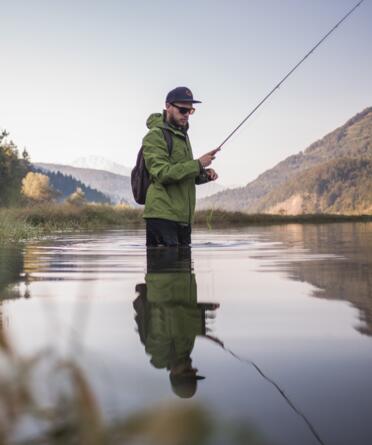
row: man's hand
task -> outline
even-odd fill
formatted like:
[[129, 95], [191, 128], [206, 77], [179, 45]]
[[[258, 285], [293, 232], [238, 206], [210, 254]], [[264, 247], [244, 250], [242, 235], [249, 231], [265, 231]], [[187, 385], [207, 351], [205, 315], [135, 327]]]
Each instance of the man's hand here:
[[214, 181], [218, 179], [218, 175], [215, 171], [214, 169], [210, 168], [208, 169], [206, 169], [207, 174], [209, 182], [210, 181]]
[[204, 168], [210, 165], [215, 158], [216, 153], [221, 150], [219, 149], [221, 148], [217, 148], [205, 154], [198, 159], [201, 164]]

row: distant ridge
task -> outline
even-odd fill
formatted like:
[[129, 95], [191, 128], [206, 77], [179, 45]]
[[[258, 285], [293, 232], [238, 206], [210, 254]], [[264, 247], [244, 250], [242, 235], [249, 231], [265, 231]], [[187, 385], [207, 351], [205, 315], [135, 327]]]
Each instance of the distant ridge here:
[[130, 176], [131, 169], [118, 163], [112, 161], [102, 156], [94, 156], [93, 155], [89, 156], [76, 158], [72, 163], [71, 166], [81, 168], [93, 169], [106, 171], [124, 176]]
[[[350, 204], [346, 205], [347, 197], [351, 192], [358, 193], [365, 187], [357, 182], [366, 181], [369, 164], [364, 162], [372, 159], [372, 106], [355, 115], [343, 125], [311, 145], [303, 152], [290, 156], [271, 169], [266, 171], [246, 186], [221, 192], [198, 202], [198, 209], [217, 208], [233, 211], [242, 210], [249, 213], [259, 212], [294, 213], [325, 211], [350, 212], [354, 213], [363, 209], [370, 211], [372, 204], [370, 194], [364, 194], [365, 203], [358, 200], [358, 205]], [[322, 187], [316, 188], [317, 182], [321, 181], [332, 184], [332, 175], [336, 175], [338, 179], [338, 187], [337, 198], [331, 203], [335, 196], [331, 197], [328, 206], [319, 204], [325, 202], [321, 194]], [[340, 169], [344, 171], [349, 162], [349, 170], [353, 172], [353, 179], [349, 176], [340, 176]], [[291, 205], [286, 201], [297, 198], [301, 205]], [[313, 204], [306, 206], [304, 203], [311, 194]], [[311, 168], [323, 166], [325, 170], [315, 170], [311, 173]], [[332, 163], [338, 159], [341, 164]], [[309, 185], [305, 191], [304, 184]]]
[[110, 198], [103, 193], [95, 189], [90, 187], [79, 180], [75, 178], [70, 175], [66, 175], [59, 171], [53, 171], [37, 166], [34, 163], [32, 169], [35, 172], [44, 174], [49, 177], [49, 181], [54, 190], [57, 191], [58, 194], [56, 198], [58, 201], [62, 201], [73, 193], [79, 188], [83, 191], [86, 201], [90, 202], [101, 203], [110, 203]]
[[[35, 163], [35, 166], [51, 171], [55, 172], [59, 171], [64, 174], [70, 175], [91, 187], [98, 190], [108, 196], [114, 203], [123, 202], [133, 205], [137, 205], [134, 201], [131, 189], [130, 177], [117, 174], [107, 171], [90, 168], [83, 168], [60, 164], [42, 163]], [[222, 185], [214, 182], [210, 182], [196, 187], [196, 195], [198, 199], [211, 195], [219, 191], [227, 189]]]
[[79, 180], [85, 184], [105, 194], [115, 203], [123, 202], [131, 204], [135, 204], [132, 195], [129, 177], [116, 174], [106, 171], [94, 169], [80, 168], [60, 164], [40, 163], [35, 163], [34, 166], [54, 172], [58, 171], [64, 174], [69, 175]]

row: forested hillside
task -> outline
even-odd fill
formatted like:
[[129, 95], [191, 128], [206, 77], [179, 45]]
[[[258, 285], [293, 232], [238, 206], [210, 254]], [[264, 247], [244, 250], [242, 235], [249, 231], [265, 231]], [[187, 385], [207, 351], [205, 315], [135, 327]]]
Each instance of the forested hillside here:
[[[275, 202], [275, 195], [279, 199], [288, 195], [289, 188], [295, 194], [296, 181], [298, 186], [302, 186], [299, 174], [314, 167], [324, 165], [336, 159], [344, 159], [342, 166], [350, 160], [356, 159], [365, 160], [372, 159], [372, 107], [370, 107], [355, 116], [343, 125], [326, 136], [310, 145], [305, 151], [289, 157], [261, 175], [246, 186], [222, 192], [200, 201], [197, 208], [219, 208], [227, 210], [243, 210], [250, 213], [260, 210], [268, 210], [268, 205], [272, 211], [279, 202]], [[342, 186], [338, 193], [339, 213], [351, 208], [348, 204], [344, 210], [340, 202], [348, 202], [348, 197], [352, 192], [348, 189], [349, 185], [355, 188], [355, 183], [349, 184], [346, 176], [344, 182], [339, 182]], [[363, 177], [365, 164], [361, 162], [350, 166], [354, 175], [358, 176], [357, 168], [362, 168], [361, 173]], [[297, 180], [287, 185], [284, 192], [280, 187], [297, 176]], [[329, 169], [323, 172], [323, 177], [326, 171], [330, 173], [336, 171], [334, 165], [330, 164]], [[304, 176], [311, 176], [316, 181], [317, 175], [315, 171], [313, 176], [309, 172]], [[368, 208], [370, 203], [366, 202], [363, 207]], [[342, 193], [346, 193], [345, 198], [340, 198]], [[310, 189], [306, 192], [311, 193]]]
[[318, 213], [336, 213], [349, 214], [372, 213], [372, 159], [360, 158], [343, 158], [330, 161], [322, 165], [317, 166], [304, 171], [271, 192], [259, 201], [256, 207], [251, 207], [254, 212], [260, 212], [287, 214]]
[[57, 193], [57, 200], [63, 200], [80, 188], [84, 194], [86, 201], [90, 202], [103, 203], [110, 203], [110, 198], [101, 192], [94, 189], [86, 185], [82, 182], [74, 178], [70, 175], [65, 175], [60, 172], [54, 172], [44, 169], [37, 168], [33, 167], [33, 171], [42, 173], [48, 176], [50, 183], [53, 188]]
[[74, 167], [66, 165], [43, 163], [37, 163], [34, 165], [38, 168], [42, 168], [44, 171], [59, 172], [73, 177], [87, 185], [107, 195], [113, 203], [123, 202], [133, 204], [134, 202], [129, 177], [101, 170]]

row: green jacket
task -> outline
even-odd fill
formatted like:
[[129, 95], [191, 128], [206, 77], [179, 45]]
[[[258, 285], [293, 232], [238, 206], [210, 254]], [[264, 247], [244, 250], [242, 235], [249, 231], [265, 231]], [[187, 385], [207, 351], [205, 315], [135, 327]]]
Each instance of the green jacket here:
[[[193, 223], [195, 204], [195, 181], [201, 172], [199, 161], [194, 160], [190, 143], [186, 133], [165, 122], [162, 114], [157, 113], [149, 116], [146, 123], [149, 130], [143, 140], [143, 151], [146, 167], [150, 174], [151, 183], [147, 192], [144, 213], [144, 218], [161, 218], [184, 223]], [[167, 145], [161, 128], [168, 128], [173, 138], [173, 148], [171, 157], [169, 157]]]

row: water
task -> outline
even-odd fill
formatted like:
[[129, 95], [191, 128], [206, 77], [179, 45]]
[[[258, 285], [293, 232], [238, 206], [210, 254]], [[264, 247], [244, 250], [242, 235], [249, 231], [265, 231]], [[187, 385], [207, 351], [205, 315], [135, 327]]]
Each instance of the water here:
[[[61, 356], [74, 358], [85, 371], [106, 420], [123, 418], [149, 410], [156, 413], [169, 403], [177, 407], [198, 407], [201, 416], [208, 412], [209, 429], [205, 440], [184, 443], [331, 444], [372, 444], [372, 271], [372, 224], [293, 225], [221, 231], [194, 231], [191, 259], [186, 251], [180, 254], [155, 252], [146, 260], [143, 231], [116, 230], [99, 233], [62, 234], [18, 247], [0, 249], [0, 286], [2, 327], [18, 352], [29, 356], [43, 348], [52, 347]], [[41, 397], [49, 398], [42, 377], [34, 379]], [[172, 423], [170, 411], [165, 411]]]

